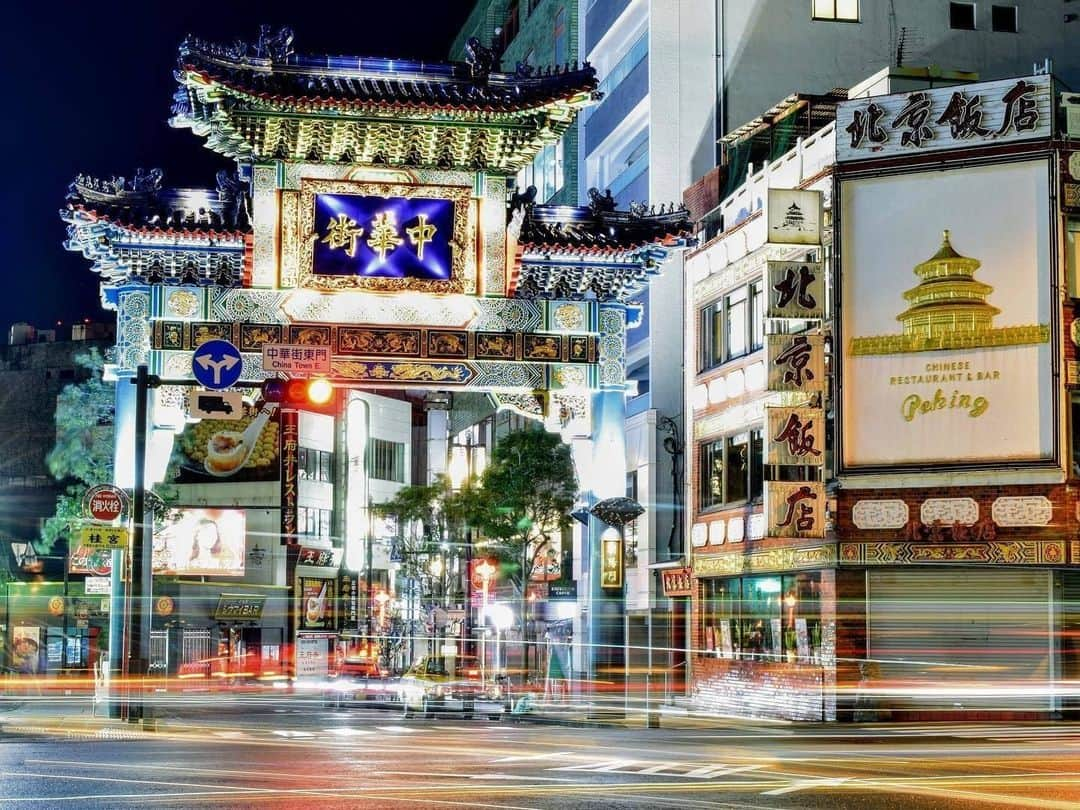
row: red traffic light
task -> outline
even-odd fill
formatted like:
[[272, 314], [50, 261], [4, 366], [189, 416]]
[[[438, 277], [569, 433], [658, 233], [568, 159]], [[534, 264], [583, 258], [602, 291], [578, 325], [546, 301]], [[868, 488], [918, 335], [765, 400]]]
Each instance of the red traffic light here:
[[331, 382], [323, 378], [283, 380], [274, 378], [266, 380], [262, 386], [262, 397], [267, 402], [275, 402], [286, 408], [313, 410], [325, 410], [333, 405], [335, 389]]

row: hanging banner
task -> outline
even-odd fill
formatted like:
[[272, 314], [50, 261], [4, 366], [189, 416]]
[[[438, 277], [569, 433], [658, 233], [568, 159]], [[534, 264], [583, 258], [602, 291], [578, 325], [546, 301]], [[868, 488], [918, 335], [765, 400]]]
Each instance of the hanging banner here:
[[825, 435], [825, 419], [824, 410], [820, 408], [788, 407], [772, 407], [766, 409], [768, 434], [767, 463], [771, 465], [807, 465], [820, 466], [824, 464]]
[[824, 317], [825, 290], [825, 274], [821, 262], [768, 262], [768, 289], [766, 317], [776, 319], [820, 319]]
[[278, 409], [280, 413], [280, 422], [281, 514], [281, 544], [291, 544], [296, 543], [298, 512], [298, 453], [299, 449], [298, 438], [299, 431], [297, 411], [288, 409]]
[[768, 366], [768, 391], [787, 391], [814, 392], [823, 391], [825, 386], [824, 357], [824, 337], [819, 334], [799, 334], [795, 335], [766, 335]]
[[824, 484], [820, 482], [788, 482], [770, 481], [766, 483], [765, 500], [765, 511], [768, 521], [768, 537], [809, 538], [823, 538], [825, 533], [825, 493]]

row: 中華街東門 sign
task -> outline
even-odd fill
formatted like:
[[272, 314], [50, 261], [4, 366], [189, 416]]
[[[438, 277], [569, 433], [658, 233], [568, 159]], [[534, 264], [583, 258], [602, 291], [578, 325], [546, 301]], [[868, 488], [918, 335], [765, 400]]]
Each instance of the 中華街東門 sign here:
[[451, 199], [403, 197], [385, 197], [360, 194], [316, 194], [314, 198], [314, 217], [313, 274], [327, 276], [358, 276], [363, 278], [449, 280], [452, 273], [452, 245], [454, 226], [454, 203]]
[[840, 188], [842, 399], [841, 432], [843, 468], [848, 471], [885, 465], [1042, 462], [1053, 458], [1055, 428], [1051, 334], [1053, 316], [1049, 165], [1046, 159], [977, 166], [952, 165], [943, 170], [844, 179]]
[[1052, 84], [1050, 75], [1035, 76], [959, 86], [942, 87], [888, 95], [852, 99], [837, 105], [836, 132], [836, 151], [838, 164], [850, 161], [1048, 138], [1051, 134], [1054, 114]]

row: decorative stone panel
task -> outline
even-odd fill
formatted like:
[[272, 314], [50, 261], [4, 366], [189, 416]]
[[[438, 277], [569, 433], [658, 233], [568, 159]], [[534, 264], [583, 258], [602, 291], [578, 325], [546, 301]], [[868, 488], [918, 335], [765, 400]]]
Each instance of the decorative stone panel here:
[[766, 519], [764, 513], [758, 513], [751, 516], [749, 520], [748, 533], [750, 540], [756, 540], [762, 539], [765, 535], [766, 527]]
[[705, 523], [695, 523], [692, 528], [691, 534], [692, 546], [698, 548], [705, 546], [708, 539], [708, 529]]
[[709, 545], [720, 545], [724, 543], [726, 530], [726, 523], [722, 520], [717, 520], [709, 523]]
[[744, 537], [744, 519], [740, 517], [729, 519], [728, 523], [727, 532], [728, 540], [734, 543], [743, 541]]
[[935, 498], [926, 500], [921, 504], [920, 513], [920, 522], [930, 525], [939, 520], [943, 525], [951, 525], [957, 522], [964, 525], [973, 525], [979, 520], [979, 508], [977, 502], [971, 498]]
[[1042, 526], [1048, 525], [1052, 518], [1052, 502], [1044, 496], [1005, 496], [994, 499], [991, 511], [993, 520], [998, 526], [1007, 527]]
[[860, 529], [894, 529], [903, 528], [909, 521], [909, 508], [906, 502], [900, 499], [880, 500], [865, 499], [857, 501], [852, 508], [852, 520], [855, 526]]

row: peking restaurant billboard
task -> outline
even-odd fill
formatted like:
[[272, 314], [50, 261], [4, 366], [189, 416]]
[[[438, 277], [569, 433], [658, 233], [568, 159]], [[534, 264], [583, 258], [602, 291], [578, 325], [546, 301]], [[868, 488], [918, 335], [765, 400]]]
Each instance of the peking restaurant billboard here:
[[895, 465], [1037, 463], [1052, 460], [1055, 452], [1051, 272], [1050, 176], [1046, 159], [977, 166], [954, 166], [941, 170], [846, 179], [841, 182], [842, 409], [841, 440], [843, 469], [849, 472]]

